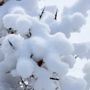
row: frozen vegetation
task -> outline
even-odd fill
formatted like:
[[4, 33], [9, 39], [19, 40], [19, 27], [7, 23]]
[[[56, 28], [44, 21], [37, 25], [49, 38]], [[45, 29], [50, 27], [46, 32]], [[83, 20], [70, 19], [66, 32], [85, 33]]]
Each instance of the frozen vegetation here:
[[69, 69], [73, 68], [73, 67], [76, 62], [77, 57], [90, 59], [90, 42], [80, 43], [71, 43], [69, 40], [71, 33], [78, 32], [80, 32], [81, 27], [85, 24], [87, 15], [87, 12], [90, 8], [90, 0], [79, 0], [76, 4], [69, 8], [65, 7], [62, 13], [62, 17], [61, 20], [57, 20], [57, 15], [59, 11], [56, 6], [48, 6], [43, 8], [39, 8], [38, 4], [39, 0], [0, 0], [0, 90], [89, 90], [90, 88], [90, 62], [88, 59], [87, 63], [84, 68], [83, 71], [85, 73], [85, 77], [81, 79], [82, 78], [78, 78], [68, 75]]

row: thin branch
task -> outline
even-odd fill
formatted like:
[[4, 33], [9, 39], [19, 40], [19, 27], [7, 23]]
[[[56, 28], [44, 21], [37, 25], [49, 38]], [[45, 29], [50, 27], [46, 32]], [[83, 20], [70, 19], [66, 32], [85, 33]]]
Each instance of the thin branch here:
[[9, 43], [12, 48], [15, 49], [15, 46], [8, 40]]
[[24, 90], [27, 90], [27, 86], [29, 85], [26, 85], [23, 79], [21, 78], [23, 77], [20, 77], [22, 85], [24, 86]]
[[32, 33], [31, 35], [31, 29], [29, 29], [29, 35], [31, 38]]
[[30, 28], [28, 34], [26, 34], [26, 37], [29, 38], [32, 36], [31, 31], [31, 30]]
[[31, 59], [33, 56], [33, 54], [31, 54], [30, 57]]
[[59, 80], [59, 78], [56, 78], [50, 77], [51, 80]]
[[41, 19], [44, 13], [45, 9], [45, 7], [44, 7], [39, 17], [39, 19]]
[[53, 19], [57, 20], [58, 10], [57, 8], [55, 15], [55, 18]]

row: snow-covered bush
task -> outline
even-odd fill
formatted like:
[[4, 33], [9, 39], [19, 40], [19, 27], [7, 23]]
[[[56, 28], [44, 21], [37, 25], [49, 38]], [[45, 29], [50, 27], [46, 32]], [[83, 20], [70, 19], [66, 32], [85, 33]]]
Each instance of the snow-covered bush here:
[[89, 90], [90, 86], [89, 69], [89, 64], [84, 68], [84, 72], [86, 73], [85, 79], [76, 78], [68, 75], [69, 69], [73, 68], [74, 65], [77, 57], [90, 59], [90, 44], [88, 43], [79, 43], [81, 44], [74, 43], [74, 44], [69, 41], [69, 36], [70, 38], [71, 33], [78, 32], [80, 32], [80, 28], [84, 25], [86, 20], [85, 18], [86, 16], [82, 13], [85, 12], [89, 9], [89, 0], [86, 1], [88, 5], [86, 6], [85, 4], [85, 10], [82, 6], [81, 12], [79, 5], [83, 5], [84, 0], [80, 0], [77, 5], [68, 9], [64, 9], [63, 15], [61, 20], [57, 21], [57, 19], [58, 9], [54, 6], [48, 6], [41, 9], [38, 6], [38, 0], [1, 0], [0, 3], [0, 55], [0, 90], [74, 90]]

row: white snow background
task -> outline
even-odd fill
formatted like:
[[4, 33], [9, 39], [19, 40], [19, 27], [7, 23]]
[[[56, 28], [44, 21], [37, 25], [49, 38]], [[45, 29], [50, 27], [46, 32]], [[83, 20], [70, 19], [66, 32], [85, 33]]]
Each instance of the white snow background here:
[[[87, 12], [88, 14], [86, 21], [86, 24], [81, 28], [81, 32], [77, 33], [79, 32], [73, 33], [72, 32], [70, 39], [69, 38], [70, 42], [75, 43], [86, 42], [90, 41], [90, 11]], [[66, 7], [72, 7], [76, 2], [77, 4], [78, 0], [40, 0], [40, 7], [43, 7], [49, 5], [56, 5], [58, 8], [60, 12], [58, 13], [62, 12], [63, 8]], [[83, 68], [87, 61], [87, 60], [84, 59], [82, 60], [78, 58], [76, 64], [75, 63], [73, 70], [72, 68], [68, 74], [69, 75], [76, 77], [82, 78], [84, 75], [84, 73], [82, 71]], [[59, 19], [62, 17], [58, 17]]]
[[[90, 0], [38, 0], [40, 1], [39, 5], [41, 9], [40, 9], [42, 12], [45, 8], [45, 11], [42, 17], [40, 19], [40, 13], [39, 9], [37, 6], [37, 0], [23, 0], [19, 1], [22, 3], [17, 2], [20, 0], [16, 0], [13, 4], [13, 0], [8, 0], [6, 4], [2, 7], [0, 8], [1, 12], [0, 16], [2, 21], [0, 25], [2, 32], [0, 32], [0, 33], [4, 34], [3, 30], [7, 31], [6, 36], [1, 38], [1, 49], [2, 53], [0, 55], [5, 56], [1, 58], [0, 69], [0, 90], [22, 90], [20, 89], [22, 85], [18, 86], [18, 83], [24, 83], [21, 81], [27, 81], [28, 83], [28, 87], [24, 85], [22, 89], [26, 90], [29, 88], [31, 90], [84, 90], [89, 90], [90, 88], [90, 61], [87, 59], [90, 59], [90, 30], [89, 32], [90, 25], [89, 27], [90, 19], [90, 10]], [[58, 9], [59, 10], [58, 17], [58, 21], [55, 17], [55, 14], [57, 14]], [[51, 81], [53, 77], [59, 81]], [[24, 6], [24, 8], [17, 6], [19, 4], [22, 6]], [[53, 5], [52, 7], [48, 6], [46, 5]], [[18, 82], [17, 84], [13, 84], [14, 82]], [[39, 16], [38, 19], [34, 16]], [[74, 66], [74, 64], [76, 59], [76, 64]], [[11, 5], [10, 7], [9, 2], [10, 1]], [[13, 33], [8, 35], [7, 36], [8, 33]], [[13, 78], [17, 78], [17, 81], [16, 79], [14, 80]], [[12, 6], [16, 5], [16, 7]], [[7, 7], [9, 8], [7, 11]], [[9, 32], [12, 31], [14, 32]], [[40, 65], [41, 62], [41, 67]], [[13, 77], [10, 76], [12, 75]]]

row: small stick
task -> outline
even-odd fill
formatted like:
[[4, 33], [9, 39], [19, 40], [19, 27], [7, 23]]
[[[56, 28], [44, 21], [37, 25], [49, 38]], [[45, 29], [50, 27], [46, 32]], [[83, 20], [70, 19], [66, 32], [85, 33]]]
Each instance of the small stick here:
[[25, 90], [26, 90], [28, 85], [26, 85], [22, 78], [23, 77], [20, 77], [21, 81], [22, 85], [23, 83], [24, 89]]
[[55, 80], [60, 80], [57, 78], [50, 77], [50, 79]]
[[55, 15], [55, 18], [53, 19], [57, 20], [58, 10], [57, 8]]
[[44, 13], [45, 9], [45, 7], [44, 7], [39, 17], [39, 19], [41, 19]]
[[8, 40], [9, 43], [12, 48], [15, 49], [14, 45]]

